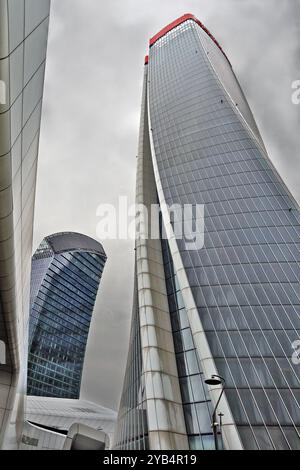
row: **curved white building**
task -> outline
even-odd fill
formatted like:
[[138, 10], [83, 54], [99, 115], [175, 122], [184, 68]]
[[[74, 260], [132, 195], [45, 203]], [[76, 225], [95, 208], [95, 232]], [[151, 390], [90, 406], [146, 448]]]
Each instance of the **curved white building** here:
[[16, 446], [18, 436], [20, 436], [24, 414], [23, 405], [23, 396], [26, 391], [26, 376], [28, 341], [29, 300], [33, 220], [37, 163], [47, 43], [50, 0], [0, 0], [0, 336], [1, 350], [5, 349], [5, 354], [1, 354], [0, 363], [0, 447], [8, 448]]
[[67, 449], [86, 450], [90, 449], [99, 450], [110, 447], [117, 415], [115, 411], [88, 401], [80, 399], [71, 399], [33, 396], [26, 397], [26, 421], [22, 436], [21, 450], [62, 450]]

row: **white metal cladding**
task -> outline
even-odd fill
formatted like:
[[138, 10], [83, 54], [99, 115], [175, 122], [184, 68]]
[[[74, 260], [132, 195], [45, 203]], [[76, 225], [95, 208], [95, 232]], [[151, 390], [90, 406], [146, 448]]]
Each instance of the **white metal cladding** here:
[[[138, 235], [136, 242], [136, 266], [135, 283], [136, 297], [134, 301], [133, 321], [125, 379], [119, 414], [115, 445], [116, 449], [138, 449], [142, 448], [159, 449], [188, 449], [188, 445], [175, 357], [166, 287], [161, 245], [160, 240], [143, 237], [142, 229]], [[150, 149], [147, 104], [147, 66], [144, 77], [137, 163], [136, 196], [137, 206], [144, 205], [150, 211], [151, 204], [158, 204]], [[136, 346], [140, 349], [135, 354], [136, 358], [141, 354], [141, 364], [136, 364], [132, 359], [133, 350]], [[143, 219], [141, 214], [140, 220], [146, 231], [150, 226], [149, 220]], [[146, 421], [141, 413], [145, 411], [147, 416]], [[135, 330], [137, 325], [139, 335]]]
[[[160, 240], [140, 237], [136, 242], [136, 257], [137, 281], [140, 317], [142, 358], [145, 381], [145, 389], [148, 423], [149, 445], [151, 449], [186, 449], [188, 446], [176, 365], [166, 289]], [[147, 106], [147, 71], [146, 69], [142, 109], [142, 116], [144, 128], [140, 130], [143, 137], [140, 143], [137, 168], [137, 186], [136, 203], [145, 205], [150, 212], [151, 204], [157, 204], [157, 196], [154, 178], [149, 140], [149, 132]]]
[[0, 295], [1, 299], [0, 312], [0, 339], [6, 343], [7, 365], [0, 365], [0, 445], [6, 448], [14, 447], [16, 443], [16, 433], [20, 435], [23, 419], [23, 397], [26, 387], [27, 350], [28, 346], [27, 340], [29, 305], [29, 292], [34, 202], [38, 147], [47, 41], [50, 0], [0, 0], [0, 80], [5, 81], [6, 99], [0, 103]]
[[[67, 433], [74, 423], [86, 425], [94, 429], [103, 431], [108, 437], [110, 442], [107, 446], [111, 445], [116, 418], [116, 412], [110, 409], [91, 402], [79, 399], [67, 399], [44, 397], [28, 396], [26, 399], [26, 423], [23, 430], [22, 437], [21, 450], [59, 450], [63, 449]], [[64, 430], [65, 435], [58, 432]], [[59, 431], [55, 432], [55, 428]]]

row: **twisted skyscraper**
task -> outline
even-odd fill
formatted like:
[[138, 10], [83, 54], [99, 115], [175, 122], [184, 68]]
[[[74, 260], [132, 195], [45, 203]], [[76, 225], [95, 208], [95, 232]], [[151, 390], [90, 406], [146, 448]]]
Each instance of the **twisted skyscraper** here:
[[47, 236], [41, 243], [33, 256], [32, 262], [31, 285], [31, 306], [29, 328], [29, 349], [27, 394], [32, 395], [63, 398], [79, 398], [83, 364], [90, 325], [96, 296], [106, 260], [106, 255], [101, 244], [93, 239], [82, 234], [71, 232], [63, 232]]
[[[211, 425], [211, 414], [220, 394], [220, 388], [206, 385], [205, 380], [213, 374], [223, 376], [226, 388], [218, 408], [223, 415], [219, 434], [220, 444], [226, 449], [300, 449], [300, 366], [292, 362], [293, 342], [299, 339], [300, 328], [299, 255], [299, 208], [269, 159], [252, 114], [227, 57], [218, 42], [194, 15], [186, 14], [163, 29], [150, 40], [150, 50], [145, 63], [137, 170], [136, 202], [149, 207], [159, 202], [162, 209], [162, 225], [169, 234], [168, 239], [146, 239], [139, 237], [136, 242], [136, 274], [130, 347], [115, 439], [115, 448], [142, 449], [206, 449], [215, 448]], [[175, 237], [168, 207], [174, 205], [204, 205], [204, 247], [188, 247], [184, 240]]]

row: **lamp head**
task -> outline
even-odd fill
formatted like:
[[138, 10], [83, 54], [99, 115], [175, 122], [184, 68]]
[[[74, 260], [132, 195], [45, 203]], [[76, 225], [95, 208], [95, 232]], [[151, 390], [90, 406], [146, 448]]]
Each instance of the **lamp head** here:
[[211, 378], [205, 380], [205, 383], [209, 385], [216, 386], [221, 384], [225, 382], [225, 380], [221, 377], [217, 375], [212, 375]]

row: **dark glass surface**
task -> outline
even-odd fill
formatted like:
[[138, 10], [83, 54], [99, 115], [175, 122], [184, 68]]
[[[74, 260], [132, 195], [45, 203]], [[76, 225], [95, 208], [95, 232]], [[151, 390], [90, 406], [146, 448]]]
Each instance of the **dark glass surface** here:
[[211, 425], [212, 407], [207, 388], [194, 343], [186, 311], [175, 272], [174, 273], [173, 263], [167, 240], [161, 239], [167, 291], [171, 318], [171, 322], [178, 373], [183, 405], [186, 427], [190, 448], [196, 450], [205, 450], [211, 447], [214, 448], [214, 443]]
[[29, 349], [27, 395], [48, 396], [66, 398], [79, 398], [82, 370], [90, 323], [99, 284], [106, 259], [105, 252], [99, 254], [85, 251], [67, 251], [60, 253], [53, 252], [49, 244], [44, 240], [35, 254], [32, 263], [31, 294], [31, 307], [29, 333]]
[[[295, 392], [300, 390], [300, 368], [291, 364], [292, 342], [300, 338], [300, 290], [299, 209], [265, 152], [258, 138], [252, 133], [222, 84], [223, 76], [217, 77], [216, 70], [222, 70], [224, 57], [215, 56], [216, 63], [220, 59], [220, 66], [214, 70], [201, 40], [203, 32], [193, 21], [187, 21], [151, 47], [149, 59], [149, 105], [153, 142], [159, 175], [166, 203], [170, 205], [177, 203], [204, 204], [205, 224], [204, 248], [188, 252], [183, 241], [177, 240], [180, 254], [199, 314], [220, 375], [226, 377], [228, 399], [236, 422], [243, 425], [239, 427], [244, 447], [265, 449], [274, 448], [299, 448], [300, 407]], [[181, 373], [188, 369], [185, 353], [189, 339], [174, 334], [175, 347], [181, 351], [178, 356], [178, 368]], [[231, 80], [231, 89], [238, 86], [231, 71], [225, 80]], [[178, 329], [179, 319], [175, 318], [174, 324]], [[174, 311], [174, 300], [169, 307]]]
[[134, 298], [129, 350], [123, 387], [114, 442], [114, 449], [131, 450], [145, 450], [149, 448], [148, 439], [148, 431], [147, 414], [145, 400], [145, 394], [144, 379], [142, 367], [142, 357], [140, 331], [140, 325], [138, 299], [137, 289], [135, 283], [134, 292]]

